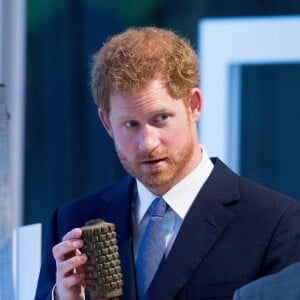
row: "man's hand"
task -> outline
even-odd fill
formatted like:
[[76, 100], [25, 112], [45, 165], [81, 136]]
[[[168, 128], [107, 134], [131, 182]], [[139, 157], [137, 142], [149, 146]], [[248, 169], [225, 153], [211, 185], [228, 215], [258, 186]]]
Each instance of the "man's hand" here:
[[60, 300], [84, 300], [84, 285], [85, 281], [84, 266], [87, 260], [87, 256], [81, 253], [79, 249], [83, 246], [83, 241], [81, 240], [82, 230], [79, 228], [75, 228], [69, 232], [63, 237], [61, 242], [53, 247], [53, 255], [56, 261], [56, 270], [57, 268], [56, 277], [56, 289], [57, 295]]

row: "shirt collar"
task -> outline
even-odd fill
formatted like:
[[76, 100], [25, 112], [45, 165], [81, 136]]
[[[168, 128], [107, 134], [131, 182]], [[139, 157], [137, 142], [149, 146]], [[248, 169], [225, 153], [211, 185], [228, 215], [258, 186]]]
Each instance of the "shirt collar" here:
[[138, 180], [136, 180], [137, 182], [137, 193], [138, 197], [137, 198], [136, 213], [136, 217], [137, 223], [140, 223], [145, 215], [147, 211], [151, 205], [153, 201], [157, 196], [151, 192]]
[[[205, 149], [201, 145], [202, 151], [202, 158], [200, 162], [196, 168], [181, 181], [166, 193], [163, 197], [164, 199], [174, 212], [182, 219], [183, 219], [191, 206], [198, 193], [209, 176], [213, 168], [213, 164], [210, 159]], [[152, 202], [157, 196], [151, 192], [137, 179], [137, 192], [138, 196], [136, 210], [136, 217], [137, 223], [140, 223], [151, 205]]]

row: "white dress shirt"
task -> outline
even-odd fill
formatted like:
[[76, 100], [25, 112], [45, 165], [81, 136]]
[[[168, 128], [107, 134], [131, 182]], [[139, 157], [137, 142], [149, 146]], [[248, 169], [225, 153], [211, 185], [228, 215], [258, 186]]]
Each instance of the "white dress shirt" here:
[[[204, 148], [201, 145], [202, 151], [202, 158], [198, 166], [181, 181], [165, 194], [162, 197], [168, 205], [168, 209], [164, 219], [166, 232], [166, 255], [168, 255], [186, 215], [200, 190], [209, 176], [213, 168], [213, 164]], [[141, 237], [150, 217], [150, 207], [153, 200], [158, 196], [151, 192], [137, 179], [137, 201], [133, 211], [133, 222], [134, 234], [133, 238], [134, 244], [134, 253], [136, 259], [138, 247]]]

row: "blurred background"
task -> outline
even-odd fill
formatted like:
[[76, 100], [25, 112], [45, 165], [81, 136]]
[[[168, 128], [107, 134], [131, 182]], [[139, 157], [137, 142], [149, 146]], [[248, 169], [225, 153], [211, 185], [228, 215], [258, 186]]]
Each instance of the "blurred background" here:
[[[300, 0], [253, 0], [249, 1], [231, 0], [103, 0], [0, 0], [0, 137], [0, 252], [12, 253], [11, 231], [17, 226], [38, 223], [42, 224], [43, 238], [51, 211], [56, 207], [79, 196], [94, 192], [118, 180], [125, 174], [118, 160], [111, 140], [98, 120], [97, 109], [90, 94], [89, 77], [91, 57], [110, 36], [120, 32], [131, 26], [155, 26], [171, 29], [190, 40], [193, 47], [199, 52], [200, 60], [198, 23], [205, 20], [221, 18], [281, 16], [300, 16]], [[287, 195], [300, 199], [300, 121], [300, 63], [245, 65], [241, 71], [241, 89], [239, 160], [239, 173]], [[0, 299], [13, 299], [13, 297], [1, 296], [1, 284], [11, 290], [12, 274], [3, 278], [0, 274]], [[0, 256], [0, 265], [11, 269], [12, 262]], [[8, 126], [13, 134], [8, 137]], [[9, 233], [9, 239], [5, 238], [4, 232]]]
[[[246, 16], [259, 16], [294, 15], [300, 14], [300, 2], [296, 0], [254, 0], [250, 1], [230, 0], [226, 1], [216, 0], [138, 0], [123, 1], [119, 0], [102, 1], [98, 0], [46, 0], [40, 1], [28, 0], [26, 6], [27, 11], [26, 40], [26, 72], [25, 129], [24, 207], [23, 214], [24, 225], [41, 221], [45, 228], [51, 209], [80, 195], [96, 191], [120, 178], [124, 173], [115, 154], [112, 142], [102, 127], [97, 116], [97, 109], [92, 100], [89, 85], [89, 68], [91, 57], [108, 37], [121, 31], [130, 26], [156, 26], [174, 30], [190, 40], [197, 51], [197, 27], [199, 20], [208, 18]], [[244, 70], [246, 81], [243, 92], [248, 99], [248, 105], [242, 109], [254, 113], [244, 114], [250, 118], [257, 118], [255, 102], [250, 99], [257, 99], [260, 106], [259, 111], [263, 118], [274, 118], [269, 109], [277, 110], [272, 95], [281, 94], [279, 112], [285, 107], [287, 95], [293, 98], [293, 107], [288, 106], [297, 119], [300, 114], [299, 106], [300, 98], [299, 86], [300, 74], [299, 65], [277, 66], [275, 70], [269, 66], [249, 67]], [[274, 172], [273, 168], [264, 170], [260, 173], [250, 170], [252, 163], [252, 147], [244, 146], [248, 159], [243, 162], [244, 175], [249, 175], [254, 179], [296, 197], [300, 198], [299, 182], [300, 152], [299, 126], [298, 136], [295, 136], [295, 146], [292, 150], [295, 163], [287, 162], [290, 174], [282, 174], [282, 180], [292, 177], [299, 177], [293, 186], [283, 186], [269, 179]], [[278, 128], [274, 128], [268, 132], [276, 139], [283, 132], [278, 132], [285, 124], [278, 124]], [[275, 149], [265, 149], [261, 161], [274, 150], [287, 151], [286, 147], [279, 147]], [[292, 89], [286, 90], [284, 81], [295, 83]], [[251, 142], [249, 136], [245, 134], [244, 143]], [[258, 132], [254, 129], [252, 135]], [[260, 85], [259, 89], [253, 87]]]

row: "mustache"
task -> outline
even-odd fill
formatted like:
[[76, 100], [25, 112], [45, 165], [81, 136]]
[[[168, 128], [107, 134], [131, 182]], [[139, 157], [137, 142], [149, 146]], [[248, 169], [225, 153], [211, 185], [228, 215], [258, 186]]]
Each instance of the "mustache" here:
[[152, 160], [157, 160], [165, 158], [169, 156], [168, 150], [153, 150], [152, 152], [148, 153], [143, 153], [145, 152], [139, 153], [135, 156], [135, 160], [136, 162], [140, 162]]

